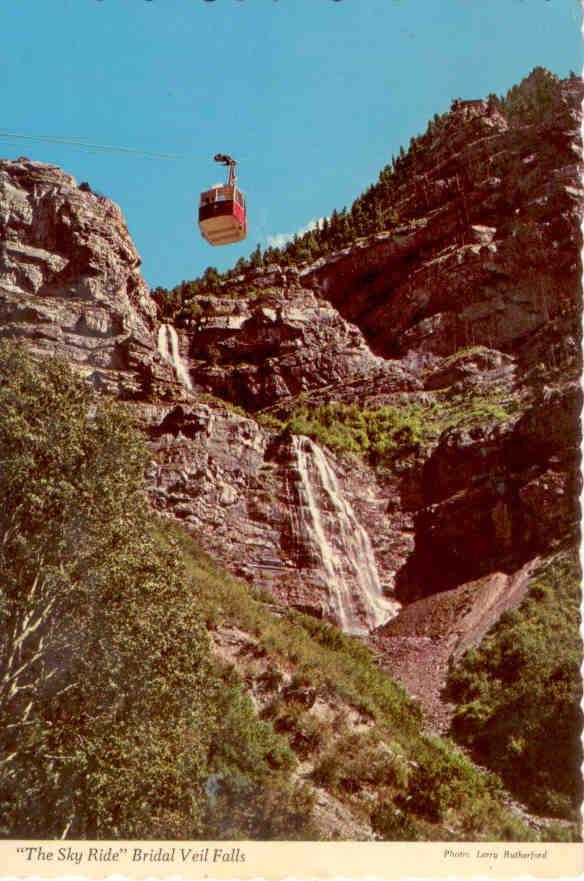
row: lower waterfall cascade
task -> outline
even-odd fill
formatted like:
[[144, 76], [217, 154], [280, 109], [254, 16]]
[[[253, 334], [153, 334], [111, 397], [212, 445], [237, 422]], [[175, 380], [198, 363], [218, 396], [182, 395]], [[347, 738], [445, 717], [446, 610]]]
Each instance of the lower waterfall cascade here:
[[384, 596], [370, 539], [366, 531], [359, 522], [352, 507], [344, 496], [338, 480], [325, 454], [319, 446], [306, 436], [292, 436], [292, 446], [299, 478], [296, 485], [298, 498], [297, 511], [293, 517], [293, 527], [304, 544], [308, 543], [316, 552], [325, 574], [335, 614], [343, 630], [351, 634], [362, 634], [381, 625], [397, 614], [401, 603]]

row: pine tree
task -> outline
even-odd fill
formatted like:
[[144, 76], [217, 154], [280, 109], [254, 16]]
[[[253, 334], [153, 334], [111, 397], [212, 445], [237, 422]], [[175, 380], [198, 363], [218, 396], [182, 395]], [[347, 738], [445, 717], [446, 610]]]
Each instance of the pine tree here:
[[262, 260], [261, 247], [259, 243], [258, 243], [255, 249], [252, 253], [250, 257], [250, 264], [253, 269], [258, 269], [262, 267]]

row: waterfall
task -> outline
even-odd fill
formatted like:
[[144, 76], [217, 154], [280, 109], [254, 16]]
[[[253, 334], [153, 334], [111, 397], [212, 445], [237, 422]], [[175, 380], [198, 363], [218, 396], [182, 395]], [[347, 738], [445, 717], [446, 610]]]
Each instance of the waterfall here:
[[179, 349], [178, 336], [174, 327], [169, 324], [164, 324], [160, 326], [158, 334], [158, 350], [163, 359], [172, 364], [179, 380], [188, 390], [192, 390], [192, 383], [187, 369], [181, 357]]
[[304, 436], [293, 436], [292, 444], [296, 459], [299, 479], [297, 484], [298, 504], [295, 526], [300, 538], [318, 560], [325, 574], [336, 616], [343, 630], [350, 633], [362, 633], [381, 625], [397, 613], [400, 604], [383, 596], [377, 566], [368, 534], [359, 522], [350, 504], [344, 497], [336, 475], [320, 447]]

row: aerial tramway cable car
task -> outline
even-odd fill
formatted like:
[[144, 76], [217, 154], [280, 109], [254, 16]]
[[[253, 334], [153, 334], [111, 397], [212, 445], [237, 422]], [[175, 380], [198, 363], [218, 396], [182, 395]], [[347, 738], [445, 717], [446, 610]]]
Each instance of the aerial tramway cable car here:
[[216, 154], [213, 160], [228, 167], [228, 178], [226, 186], [219, 184], [201, 193], [199, 211], [199, 226], [202, 236], [212, 245], [224, 245], [241, 241], [246, 238], [248, 225], [245, 199], [243, 194], [236, 184], [236, 160], [225, 154]]

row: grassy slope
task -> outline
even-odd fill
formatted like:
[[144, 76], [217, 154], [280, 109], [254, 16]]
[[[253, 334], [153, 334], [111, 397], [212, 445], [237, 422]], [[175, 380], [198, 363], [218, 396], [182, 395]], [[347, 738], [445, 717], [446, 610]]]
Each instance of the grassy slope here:
[[[474, 838], [488, 840], [525, 840], [536, 836], [502, 807], [500, 782], [496, 777], [479, 773], [451, 742], [422, 733], [419, 710], [400, 687], [378, 669], [371, 654], [359, 641], [344, 635], [333, 626], [284, 608], [274, 614], [274, 607], [242, 581], [228, 575], [199, 550], [195, 542], [177, 527], [164, 527], [170, 529], [182, 549], [188, 574], [210, 631], [240, 630], [253, 640], [254, 652], [237, 662], [242, 676], [256, 694], [263, 692], [261, 715], [285, 738], [302, 764], [304, 777], [346, 803], [357, 818], [371, 824], [376, 832], [389, 840], [450, 840]], [[316, 711], [318, 706], [332, 708], [325, 720]], [[320, 829], [324, 837], [334, 836], [334, 829]]]

